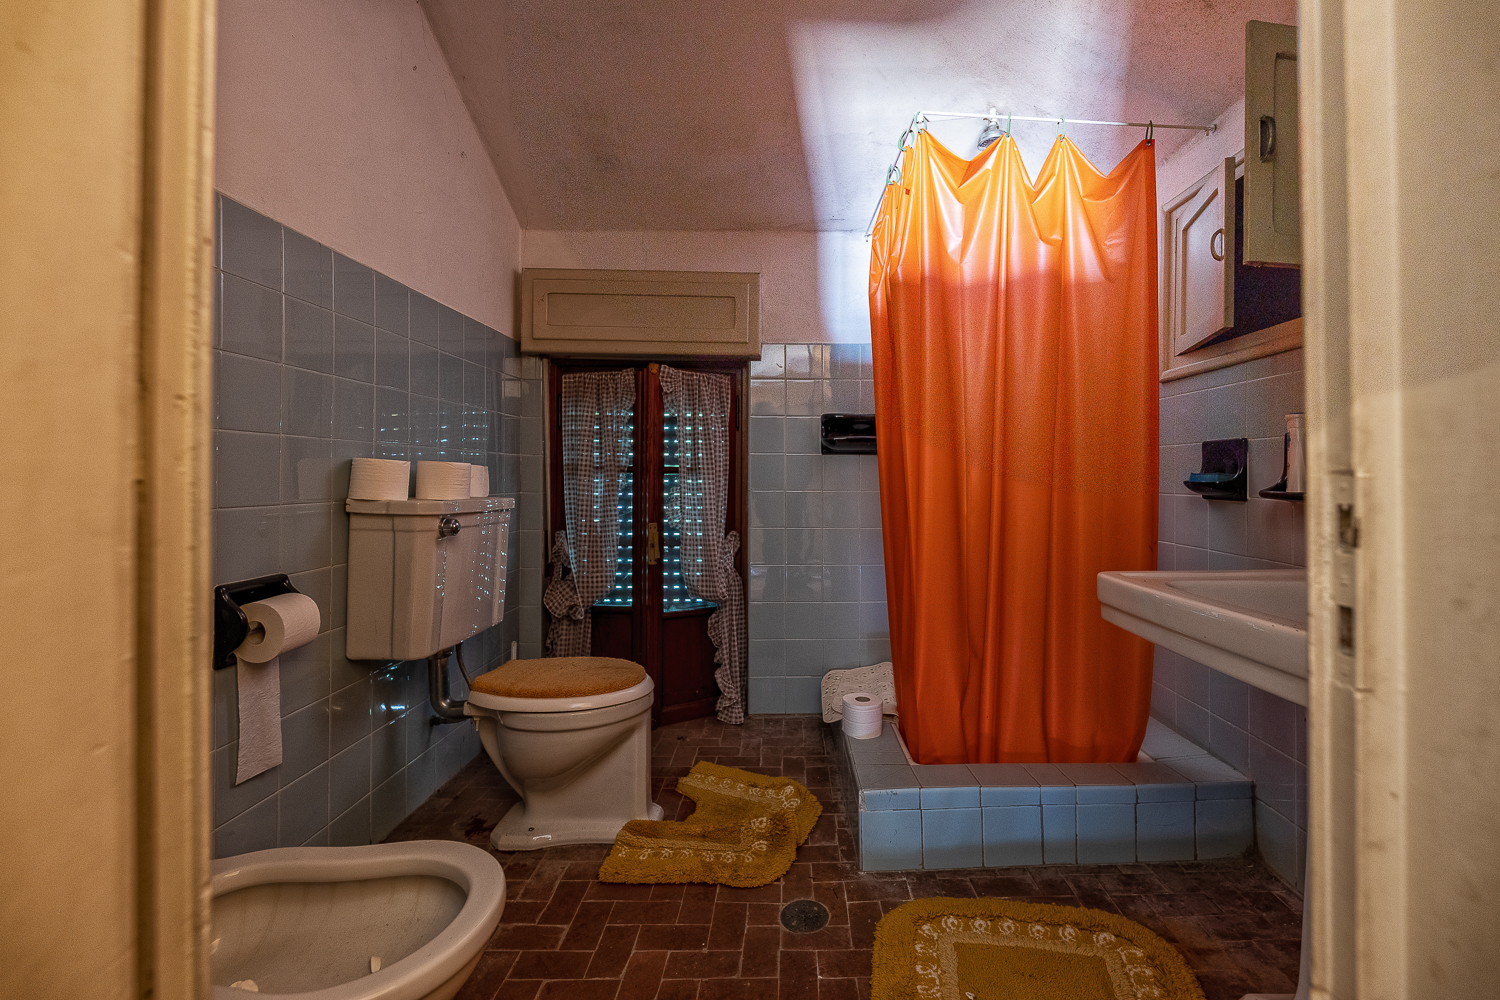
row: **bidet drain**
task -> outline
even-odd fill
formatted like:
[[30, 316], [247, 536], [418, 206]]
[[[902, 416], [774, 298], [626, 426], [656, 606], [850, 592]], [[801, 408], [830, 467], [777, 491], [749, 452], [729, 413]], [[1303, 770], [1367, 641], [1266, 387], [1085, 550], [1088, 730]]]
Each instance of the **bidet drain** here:
[[829, 922], [829, 912], [825, 906], [814, 900], [803, 899], [794, 901], [783, 907], [780, 916], [780, 922], [787, 930], [796, 933], [810, 933], [820, 930]]

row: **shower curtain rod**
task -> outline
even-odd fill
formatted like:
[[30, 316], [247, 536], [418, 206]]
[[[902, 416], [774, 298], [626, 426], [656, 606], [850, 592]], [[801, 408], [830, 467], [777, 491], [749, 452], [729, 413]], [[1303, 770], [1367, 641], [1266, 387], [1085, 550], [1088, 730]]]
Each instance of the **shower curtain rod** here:
[[865, 233], [867, 239], [871, 237], [880, 206], [884, 199], [884, 188], [890, 185], [893, 172], [898, 176], [901, 154], [905, 151], [908, 136], [933, 117], [979, 119], [998, 123], [1002, 117], [1007, 121], [1007, 135], [1009, 123], [1016, 120], [1023, 121], [1056, 123], [1061, 127], [1071, 124], [1147, 128], [1149, 137], [1153, 128], [1199, 130], [1208, 135], [1217, 131], [1217, 123], [1202, 125], [1070, 119], [1060, 116], [1028, 116], [992, 111], [984, 113], [951, 112], [939, 111], [919, 111], [913, 115], [911, 123], [902, 134], [898, 144], [898, 152], [886, 175], [886, 181]]

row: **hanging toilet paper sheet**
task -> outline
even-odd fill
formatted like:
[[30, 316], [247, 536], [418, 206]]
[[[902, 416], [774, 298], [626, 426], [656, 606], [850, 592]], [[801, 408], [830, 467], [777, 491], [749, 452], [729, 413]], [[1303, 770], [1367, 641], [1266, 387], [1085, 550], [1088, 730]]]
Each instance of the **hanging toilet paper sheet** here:
[[417, 466], [415, 495], [418, 499], [441, 500], [467, 499], [471, 496], [472, 482], [471, 464], [463, 462], [419, 461]]
[[282, 746], [279, 680], [279, 655], [316, 639], [320, 626], [320, 615], [316, 602], [305, 595], [292, 593], [279, 595], [241, 606], [250, 624], [250, 633], [236, 650], [239, 724], [239, 745], [235, 785], [282, 763]]
[[348, 498], [358, 500], [404, 500], [408, 497], [410, 481], [410, 461], [396, 460], [354, 457], [352, 461]]

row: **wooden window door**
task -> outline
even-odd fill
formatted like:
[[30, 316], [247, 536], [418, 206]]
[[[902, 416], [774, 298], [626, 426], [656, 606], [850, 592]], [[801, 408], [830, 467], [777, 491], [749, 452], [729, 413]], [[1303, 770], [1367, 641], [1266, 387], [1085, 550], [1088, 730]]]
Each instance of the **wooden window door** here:
[[[679, 540], [663, 523], [663, 504], [670, 491], [684, 487], [678, 476], [675, 415], [663, 409], [658, 363], [643, 362], [628, 366], [606, 362], [552, 361], [550, 384], [550, 533], [565, 529], [562, 470], [561, 395], [562, 377], [573, 372], [634, 370], [637, 397], [631, 427], [632, 450], [619, 493], [619, 547], [613, 588], [592, 607], [591, 654], [632, 660], [644, 666], [656, 685], [653, 722], [662, 725], [713, 715], [720, 692], [714, 679], [715, 651], [706, 626], [717, 606], [691, 597], [682, 579]], [[746, 535], [743, 409], [745, 366], [739, 362], [673, 364], [680, 369], [721, 373], [731, 379], [730, 476], [729, 502], [723, 530]], [[736, 570], [744, 581], [748, 557], [743, 545], [736, 556]]]

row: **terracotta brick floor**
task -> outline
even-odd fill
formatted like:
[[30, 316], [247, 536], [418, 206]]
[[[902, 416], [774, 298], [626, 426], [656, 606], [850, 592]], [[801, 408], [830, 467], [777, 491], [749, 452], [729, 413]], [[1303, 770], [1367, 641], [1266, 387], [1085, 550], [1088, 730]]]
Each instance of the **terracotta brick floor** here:
[[[698, 759], [796, 778], [819, 797], [826, 809], [788, 875], [772, 885], [751, 889], [695, 885], [609, 885], [595, 879], [607, 845], [552, 848], [530, 852], [498, 853], [509, 884], [503, 919], [459, 1000], [721, 1000], [851, 1000], [869, 996], [870, 955], [875, 927], [882, 914], [912, 898], [990, 896], [1094, 907], [1126, 914], [1176, 944], [1198, 975], [1209, 1000], [1238, 1000], [1244, 992], [1293, 992], [1298, 968], [1301, 901], [1257, 859], [1180, 863], [1030, 867], [862, 874], [831, 772], [829, 728], [814, 716], [759, 716], [736, 728], [707, 719], [664, 727], [654, 733], [654, 795], [669, 819], [690, 815], [692, 803], [675, 792], [675, 783]], [[488, 832], [517, 798], [483, 755], [468, 765], [392, 833], [389, 840], [454, 839], [488, 848]], [[832, 914], [826, 928], [811, 934], [792, 934], [778, 925], [781, 905], [805, 897], [820, 900]]]

